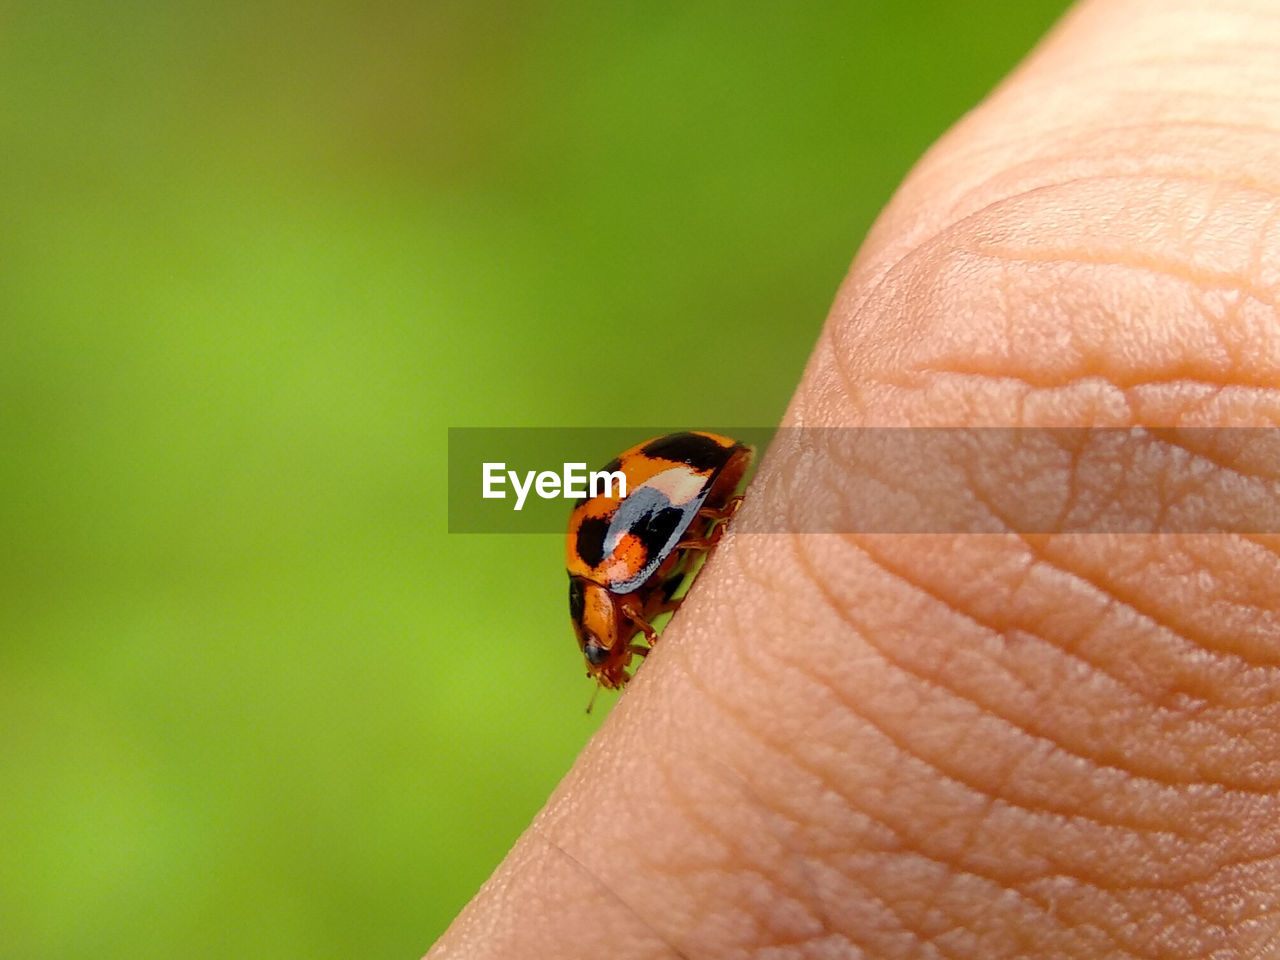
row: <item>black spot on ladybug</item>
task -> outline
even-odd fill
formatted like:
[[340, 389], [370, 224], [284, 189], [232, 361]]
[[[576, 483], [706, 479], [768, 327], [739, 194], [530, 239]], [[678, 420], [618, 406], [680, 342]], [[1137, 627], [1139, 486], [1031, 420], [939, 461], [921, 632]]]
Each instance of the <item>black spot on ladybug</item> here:
[[580, 580], [575, 577], [570, 577], [569, 592], [569, 598], [570, 612], [572, 620], [576, 622], [580, 622], [582, 618], [584, 610], [584, 591]]
[[613, 593], [626, 593], [639, 589], [672, 551], [695, 517], [704, 497], [697, 497], [682, 505], [673, 505], [664, 493], [650, 486], [642, 485], [629, 493], [619, 504], [611, 523], [611, 533], [605, 537], [608, 544], [626, 534], [641, 542], [646, 554], [644, 562], [634, 569], [632, 576], [610, 583], [609, 588]]
[[638, 538], [644, 546], [649, 557], [664, 555], [669, 552], [674, 536], [686, 518], [686, 511], [681, 508], [668, 506], [638, 518], [631, 526], [629, 532]]
[[575, 549], [578, 555], [587, 566], [595, 567], [604, 561], [604, 541], [609, 528], [609, 521], [603, 518], [593, 517], [587, 517], [582, 520], [579, 527]]
[[711, 438], [695, 433], [686, 432], [673, 434], [656, 439], [643, 447], [642, 452], [649, 456], [684, 463], [700, 472], [717, 469], [727, 461], [729, 450]]
[[[616, 472], [621, 470], [622, 462], [620, 458], [616, 457], [601, 468], [601, 472]], [[592, 499], [589, 487], [587, 494], [580, 498], [576, 502], [576, 506], [582, 506]]]

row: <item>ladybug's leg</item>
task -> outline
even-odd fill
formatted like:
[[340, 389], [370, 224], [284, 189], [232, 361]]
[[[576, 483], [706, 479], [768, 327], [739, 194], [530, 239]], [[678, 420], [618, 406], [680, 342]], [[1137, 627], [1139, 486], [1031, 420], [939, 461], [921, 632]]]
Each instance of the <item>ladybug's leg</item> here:
[[735, 515], [743, 500], [743, 496], [736, 496], [727, 501], [722, 508], [703, 508], [698, 511], [698, 518], [709, 521], [709, 525], [714, 524], [706, 535], [689, 537], [679, 542], [676, 548], [694, 551], [705, 551], [716, 545], [725, 533], [726, 525], [722, 521], [727, 521]]
[[620, 604], [620, 609], [624, 617], [645, 633], [646, 639], [650, 645], [656, 643], [658, 636], [656, 629], [639, 613], [634, 610], [629, 604]]
[[719, 542], [723, 535], [726, 528], [722, 525], [714, 527], [706, 536], [685, 538], [676, 545], [677, 549], [688, 550], [696, 552], [708, 550]]
[[665, 613], [672, 613], [679, 609], [685, 598], [682, 597], [674, 600], [668, 600], [655, 608], [652, 615], [655, 616]]
[[714, 508], [704, 507], [698, 511], [698, 516], [713, 521], [727, 520], [733, 517], [740, 507], [744, 499], [742, 495], [731, 497], [721, 508]]

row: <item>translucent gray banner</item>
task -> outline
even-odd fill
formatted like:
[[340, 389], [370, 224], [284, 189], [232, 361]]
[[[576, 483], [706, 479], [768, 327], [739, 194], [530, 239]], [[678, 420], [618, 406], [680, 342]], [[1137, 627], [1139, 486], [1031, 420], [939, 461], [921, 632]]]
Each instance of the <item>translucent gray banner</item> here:
[[[746, 503], [732, 524], [735, 533], [1273, 533], [1280, 532], [1280, 427], [1193, 427], [1181, 428], [726, 428], [713, 431], [756, 446], [761, 482], [748, 489]], [[578, 494], [588, 492], [588, 478], [625, 449], [673, 430], [621, 428], [451, 428], [449, 432], [449, 531], [457, 533], [563, 533]]]

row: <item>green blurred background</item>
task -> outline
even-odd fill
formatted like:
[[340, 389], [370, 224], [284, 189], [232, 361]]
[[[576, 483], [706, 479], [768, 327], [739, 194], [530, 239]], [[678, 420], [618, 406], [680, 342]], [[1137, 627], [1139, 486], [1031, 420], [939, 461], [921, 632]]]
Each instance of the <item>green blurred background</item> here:
[[450, 536], [444, 531], [447, 426], [776, 424], [859, 239], [915, 157], [1024, 53], [1065, 4], [966, 0], [776, 5], [731, 3], [259, 2], [0, 4], [0, 872], [0, 958], [417, 958], [500, 860], [607, 710], [582, 714], [590, 691], [568, 623], [558, 536]]

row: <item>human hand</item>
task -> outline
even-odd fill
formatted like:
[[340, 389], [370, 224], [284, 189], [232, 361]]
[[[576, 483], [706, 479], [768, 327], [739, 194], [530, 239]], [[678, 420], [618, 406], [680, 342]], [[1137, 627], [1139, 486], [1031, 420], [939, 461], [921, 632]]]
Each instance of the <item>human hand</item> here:
[[[1280, 539], [1257, 536], [750, 536], [729, 534], [635, 682], [511, 854], [428, 956], [434, 959], [619, 957], [1262, 957], [1280, 945], [1276, 890], [1280, 889]], [[875, 226], [837, 300], [785, 421], [802, 426], [1041, 425], [1276, 425], [1280, 382], [1280, 15], [1266, 4], [1098, 0], [1079, 7], [1010, 79], [925, 156]], [[763, 466], [743, 511], [766, 510], [809, 481], [803, 465], [772, 457]]]

